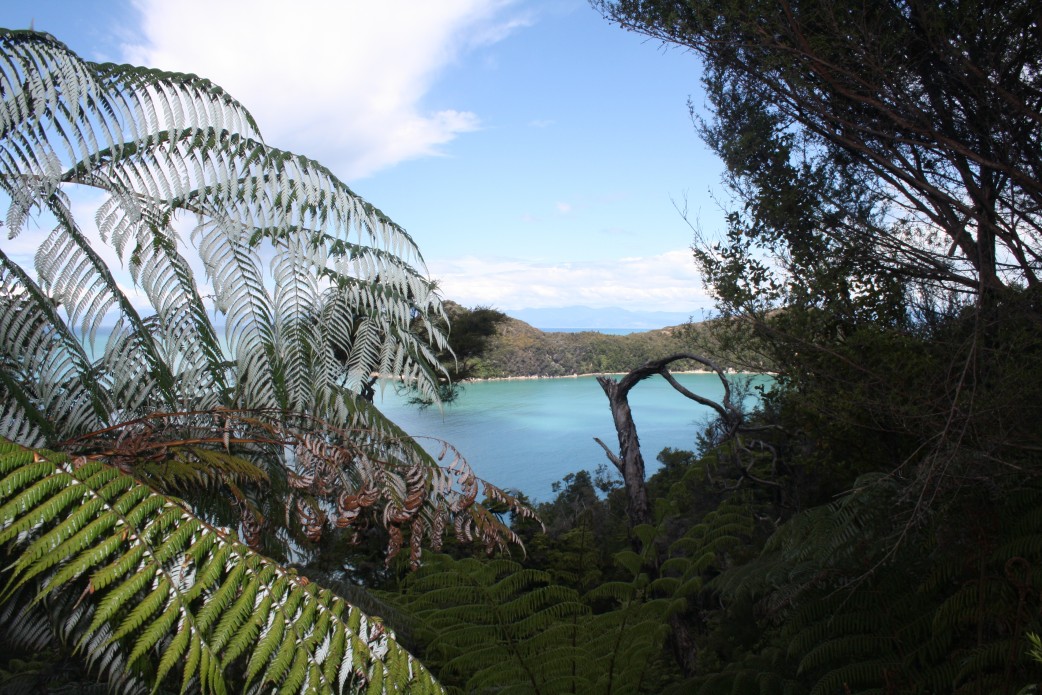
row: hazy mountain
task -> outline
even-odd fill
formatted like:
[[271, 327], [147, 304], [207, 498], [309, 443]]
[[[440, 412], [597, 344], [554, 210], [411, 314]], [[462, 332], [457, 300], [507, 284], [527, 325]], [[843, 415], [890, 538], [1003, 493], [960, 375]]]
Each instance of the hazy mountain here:
[[683, 324], [692, 318], [697, 321], [703, 320], [702, 311], [693, 311], [689, 313], [675, 312], [633, 311], [617, 308], [594, 308], [579, 306], [555, 308], [530, 308], [504, 311], [510, 316], [525, 322], [539, 329], [549, 331], [564, 329], [623, 329], [648, 330]]

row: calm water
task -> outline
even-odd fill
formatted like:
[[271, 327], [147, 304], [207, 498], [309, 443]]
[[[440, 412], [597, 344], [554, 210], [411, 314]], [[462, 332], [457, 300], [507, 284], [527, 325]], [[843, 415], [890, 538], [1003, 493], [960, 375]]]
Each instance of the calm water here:
[[[615, 451], [618, 443], [606, 397], [594, 377], [471, 382], [456, 403], [446, 406], [442, 411], [432, 408], [422, 411], [406, 405], [390, 386], [376, 400], [382, 411], [412, 435], [441, 438], [458, 448], [478, 475], [501, 487], [520, 489], [538, 502], [552, 499], [552, 484], [571, 472], [594, 469], [600, 464], [609, 462], [600, 446], [592, 439], [597, 436]], [[630, 401], [649, 475], [660, 466], [654, 456], [665, 447], [693, 449], [697, 432], [713, 411], [683, 397], [659, 377], [642, 382], [630, 392]], [[688, 389], [719, 402], [724, 391], [717, 376], [709, 374], [683, 374], [676, 377]], [[758, 384], [767, 381], [767, 377], [756, 377]]]

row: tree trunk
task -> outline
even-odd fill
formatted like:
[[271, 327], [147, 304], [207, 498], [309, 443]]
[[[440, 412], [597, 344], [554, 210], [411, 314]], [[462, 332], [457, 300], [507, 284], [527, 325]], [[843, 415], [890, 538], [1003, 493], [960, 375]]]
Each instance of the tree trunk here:
[[[657, 374], [666, 379], [672, 387], [687, 398], [714, 409], [727, 424], [731, 434], [741, 425], [741, 413], [732, 405], [730, 385], [721, 369], [712, 362], [702, 357], [688, 353], [680, 353], [662, 359], [649, 362], [632, 370], [619, 380], [606, 376], [596, 377], [608, 398], [619, 443], [619, 450], [617, 454], [609, 449], [603, 442], [595, 438], [622, 476], [627, 496], [627, 510], [631, 528], [644, 523], [653, 523], [645, 482], [645, 464], [641, 453], [637, 431], [628, 401], [628, 393], [639, 382]], [[724, 397], [722, 405], [690, 392], [674, 379], [668, 368], [670, 364], [680, 360], [691, 360], [707, 366], [717, 374], [724, 387]]]
[[598, 440], [622, 476], [627, 497], [627, 511], [631, 529], [639, 525], [652, 522], [645, 482], [645, 465], [641, 452], [636, 428], [628, 401], [629, 386], [623, 387], [623, 382], [601, 375], [597, 380], [607, 396], [619, 442], [619, 455], [614, 454], [603, 443]]
[[[619, 443], [619, 453], [612, 452], [600, 439], [595, 438], [622, 476], [627, 497], [627, 511], [631, 533], [636, 526], [654, 523], [646, 488], [645, 466], [633, 417], [628, 401], [628, 393], [639, 382], [656, 374], [662, 376], [676, 390], [687, 398], [714, 409], [723, 419], [729, 434], [737, 432], [742, 423], [741, 412], [732, 405], [730, 385], [721, 369], [704, 357], [683, 353], [647, 363], [631, 371], [619, 380], [606, 376], [596, 378], [608, 398]], [[717, 374], [724, 386], [724, 397], [722, 405], [693, 393], [679, 383], [668, 370], [669, 365], [678, 360], [693, 360], [711, 368]], [[679, 614], [669, 616], [670, 645], [678, 664], [687, 676], [694, 675], [697, 657], [697, 646], [689, 626]], [[653, 576], [658, 576], [662, 561], [658, 548], [651, 553]], [[639, 553], [639, 542], [635, 534], [631, 534], [631, 540]]]

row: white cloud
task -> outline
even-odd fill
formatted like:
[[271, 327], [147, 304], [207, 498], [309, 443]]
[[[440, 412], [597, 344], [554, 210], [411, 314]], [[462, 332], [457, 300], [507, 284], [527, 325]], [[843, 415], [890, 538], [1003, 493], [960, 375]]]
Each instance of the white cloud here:
[[299, 0], [291, 5], [279, 0], [136, 0], [142, 16], [142, 43], [126, 46], [124, 59], [136, 64], [199, 74], [221, 85], [250, 110], [269, 144], [320, 160], [344, 179], [357, 179], [407, 159], [440, 154], [439, 148], [460, 134], [480, 128], [479, 115], [463, 110], [426, 110], [422, 102], [437, 78], [466, 51], [497, 41], [528, 23], [526, 19], [506, 15], [512, 0], [441, 0], [427, 3], [404, 0], [335, 3], [318, 0]]
[[432, 277], [436, 278], [445, 297], [466, 306], [490, 305], [503, 310], [571, 306], [616, 307], [638, 311], [664, 311], [683, 312], [711, 306], [689, 250], [679, 249], [654, 256], [625, 258], [601, 262], [565, 262], [543, 263], [516, 259], [464, 257], [460, 259], [432, 261], [428, 263]]

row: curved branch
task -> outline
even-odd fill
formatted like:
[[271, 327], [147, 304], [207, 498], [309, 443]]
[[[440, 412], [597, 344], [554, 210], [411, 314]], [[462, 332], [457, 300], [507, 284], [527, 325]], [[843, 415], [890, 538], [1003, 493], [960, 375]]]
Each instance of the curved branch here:
[[[631, 371], [618, 382], [620, 395], [626, 395], [631, 388], [641, 381], [656, 374], [660, 375], [677, 391], [688, 398], [713, 409], [729, 424], [737, 417], [740, 421], [741, 415], [731, 402], [731, 387], [722, 368], [707, 358], [690, 353], [676, 353], [670, 356], [649, 362]], [[692, 392], [677, 381], [668, 369], [668, 365], [681, 360], [690, 360], [710, 368], [719, 377], [724, 389], [724, 398], [721, 404]]]

